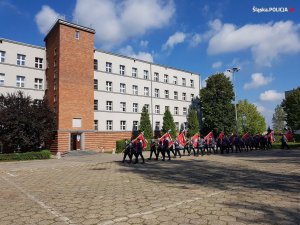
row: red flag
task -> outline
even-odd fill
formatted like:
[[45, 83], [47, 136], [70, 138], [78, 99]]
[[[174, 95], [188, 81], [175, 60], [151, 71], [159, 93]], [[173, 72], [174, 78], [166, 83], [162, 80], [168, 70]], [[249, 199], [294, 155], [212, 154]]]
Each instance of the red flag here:
[[179, 143], [180, 145], [185, 146], [186, 139], [185, 138], [184, 132], [181, 132], [177, 137], [176, 139]]
[[219, 134], [219, 139], [221, 144], [222, 143], [224, 135], [225, 135], [224, 131], [223, 131]]
[[275, 140], [274, 131], [273, 131], [268, 134], [268, 138], [271, 143], [275, 142]]
[[291, 130], [288, 130], [286, 134], [285, 135], [288, 141], [288, 142], [292, 142], [293, 140], [293, 135]]
[[196, 134], [195, 135], [191, 137], [191, 141], [193, 141], [193, 146], [194, 148], [197, 147], [198, 137], [199, 139], [199, 134], [198, 133]]
[[147, 146], [147, 142], [148, 143], [146, 139], [145, 140], [144, 136], [142, 132], [140, 135], [139, 134], [137, 138], [132, 141], [136, 144], [137, 144], [139, 138], [142, 142], [143, 144], [143, 148], [144, 150]]
[[212, 131], [207, 135], [206, 135], [204, 139], [208, 145], [210, 144], [210, 140], [213, 136], [213, 132]]
[[169, 138], [169, 149], [171, 147], [173, 143], [172, 138], [169, 132], [167, 132], [158, 140], [163, 142], [165, 139]]
[[248, 132], [242, 136], [243, 141], [244, 140], [247, 139], [250, 135]]

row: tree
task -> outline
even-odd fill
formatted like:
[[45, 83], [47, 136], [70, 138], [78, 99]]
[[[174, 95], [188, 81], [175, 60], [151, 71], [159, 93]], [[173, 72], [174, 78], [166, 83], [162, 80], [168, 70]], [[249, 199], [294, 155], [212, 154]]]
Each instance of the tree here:
[[283, 131], [283, 130], [285, 126], [285, 117], [286, 117], [285, 113], [283, 109], [280, 105], [277, 105], [275, 109], [275, 111], [272, 118], [273, 130], [278, 131]]
[[292, 130], [296, 130], [300, 129], [300, 87], [297, 88], [292, 91], [287, 95], [285, 100], [283, 100], [282, 105], [283, 108], [286, 114], [286, 121], [288, 126], [292, 128]]
[[187, 116], [188, 130], [187, 136], [190, 137], [199, 132], [199, 123], [197, 115], [197, 112], [195, 110], [191, 109], [190, 109]]
[[200, 91], [200, 102], [202, 113], [202, 122], [203, 126], [202, 129], [204, 133], [209, 132], [215, 128], [218, 128], [227, 132], [232, 132], [235, 127], [235, 114], [234, 105], [231, 103], [234, 99], [233, 85], [231, 81], [222, 73], [213, 75], [208, 78], [206, 83], [206, 87]]
[[153, 138], [153, 132], [151, 124], [150, 117], [148, 111], [145, 106], [144, 106], [142, 110], [142, 111], [140, 119], [140, 123], [139, 128], [140, 131], [144, 131], [144, 136], [146, 139], [150, 139]]
[[238, 118], [238, 132], [241, 134], [248, 132], [251, 134], [262, 133], [266, 130], [266, 124], [265, 119], [257, 109], [255, 105], [250, 103], [246, 100], [242, 100], [238, 102], [237, 110]]
[[6, 95], [2, 94], [0, 96], [0, 141], [5, 145], [5, 151], [9, 151], [18, 150], [22, 151], [33, 150], [38, 148], [52, 137], [52, 134], [55, 129], [55, 114], [50, 109], [44, 100], [35, 103], [29, 96], [25, 96], [23, 92], [19, 91], [15, 93]]
[[162, 130], [164, 133], [170, 130], [172, 131], [170, 133], [173, 138], [177, 137], [176, 136], [176, 127], [173, 117], [170, 112], [168, 108], [164, 113], [163, 122]]

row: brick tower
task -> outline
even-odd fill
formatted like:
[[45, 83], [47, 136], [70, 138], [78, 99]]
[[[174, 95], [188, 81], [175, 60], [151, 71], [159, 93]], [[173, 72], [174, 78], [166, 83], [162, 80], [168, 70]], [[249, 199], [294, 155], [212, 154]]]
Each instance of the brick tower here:
[[57, 131], [51, 146], [51, 151], [56, 152], [64, 152], [77, 149], [85, 149], [84, 143], [85, 133], [94, 130], [94, 112], [93, 108], [94, 100], [94, 92], [93, 88], [94, 74], [93, 64], [94, 54], [94, 38], [95, 30], [67, 22], [63, 20], [58, 20], [44, 39], [46, 47], [47, 66], [46, 73], [46, 80], [47, 84], [46, 95], [49, 104], [56, 113], [57, 119]]

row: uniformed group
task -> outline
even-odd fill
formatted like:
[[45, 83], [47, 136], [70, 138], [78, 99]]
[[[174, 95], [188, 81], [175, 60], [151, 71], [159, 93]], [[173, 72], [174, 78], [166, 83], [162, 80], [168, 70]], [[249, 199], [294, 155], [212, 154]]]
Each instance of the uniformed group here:
[[[182, 156], [181, 151], [183, 151], [184, 156], [186, 152], [189, 157], [192, 152], [195, 157], [206, 155], [220, 153], [222, 154], [232, 152], [238, 152], [261, 149], [266, 150], [272, 148], [272, 142], [274, 142], [274, 132], [263, 135], [259, 134], [252, 136], [247, 133], [242, 136], [234, 134], [228, 137], [222, 131], [216, 138], [212, 131], [206, 136], [204, 137], [198, 134], [195, 135], [189, 139], [186, 139], [184, 133], [178, 135], [175, 141], [173, 141], [169, 133], [164, 134], [162, 137], [156, 140], [152, 140], [150, 144], [150, 157], [147, 159], [151, 160], [153, 156], [157, 161], [160, 157], [164, 162], [167, 155], [168, 160], [171, 160], [171, 153], [173, 154], [174, 158]], [[132, 141], [125, 140], [125, 146], [123, 160], [122, 162], [125, 162], [127, 155], [131, 164], [132, 160], [134, 155], [135, 157], [134, 163], [138, 163], [138, 158], [141, 157], [142, 163], [146, 163], [143, 155], [143, 151], [147, 145], [143, 135], [139, 135], [139, 137]]]

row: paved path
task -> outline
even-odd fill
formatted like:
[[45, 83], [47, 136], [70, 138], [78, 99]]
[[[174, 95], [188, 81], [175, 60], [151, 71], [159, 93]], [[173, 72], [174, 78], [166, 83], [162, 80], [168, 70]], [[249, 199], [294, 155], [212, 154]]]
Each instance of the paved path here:
[[144, 164], [136, 164], [120, 163], [121, 155], [100, 154], [84, 156], [68, 156], [58, 160], [18, 162], [0, 162], [0, 225], [47, 224], [63, 225], [70, 224], [94, 224], [98, 225], [113, 224], [117, 225], [126, 224], [210, 224], [214, 225], [261, 224], [300, 224], [300, 150], [294, 150], [286, 151], [276, 150], [270, 151], [259, 151], [225, 155], [214, 155], [199, 157], [183, 157], [164, 162], [160, 161], [148, 161]]

